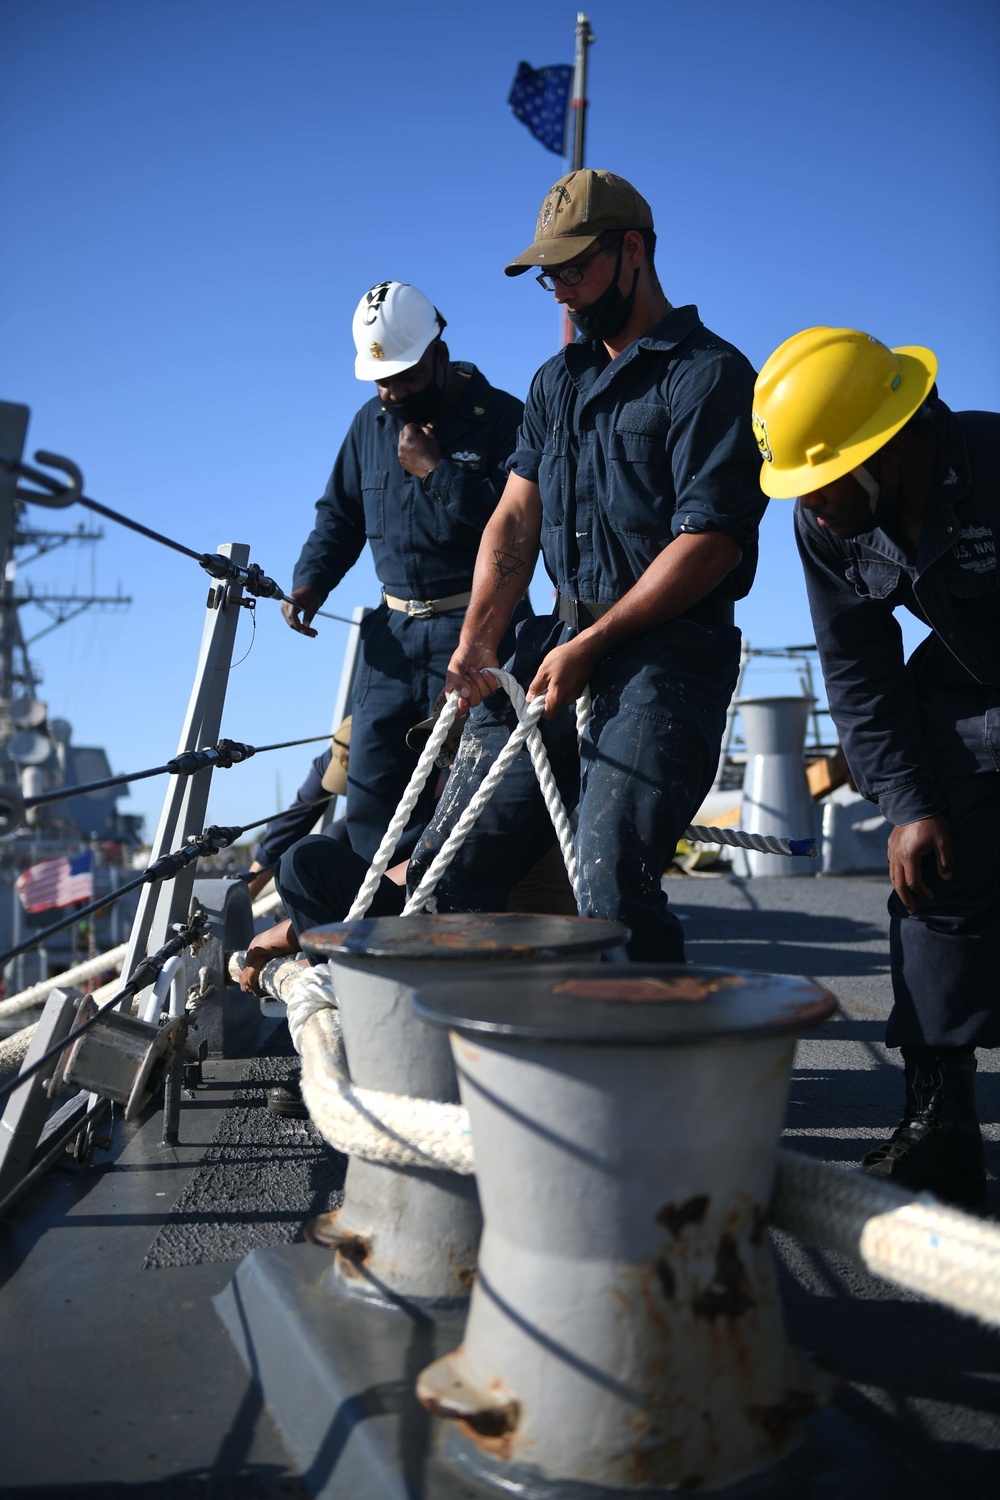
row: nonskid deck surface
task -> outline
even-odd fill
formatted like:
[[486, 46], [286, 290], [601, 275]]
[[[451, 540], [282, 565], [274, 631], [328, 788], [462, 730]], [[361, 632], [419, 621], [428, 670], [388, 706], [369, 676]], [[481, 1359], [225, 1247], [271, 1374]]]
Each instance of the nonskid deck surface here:
[[[308, 1493], [290, 1467], [281, 1439], [212, 1309], [211, 1298], [225, 1286], [237, 1261], [187, 1258], [181, 1266], [147, 1271], [143, 1262], [161, 1232], [177, 1227], [172, 1208], [202, 1169], [199, 1164], [230, 1119], [252, 1112], [271, 1121], [263, 1104], [268, 1075], [242, 1083], [246, 1061], [206, 1061], [204, 1087], [183, 1107], [180, 1148], [162, 1148], [159, 1114], [129, 1128], [116, 1123], [114, 1151], [97, 1153], [93, 1167], [74, 1173], [54, 1172], [16, 1206], [0, 1230], [0, 1496], [109, 1496], [121, 1493], [159, 1500], [303, 1500]], [[231, 1222], [244, 1216], [247, 1165], [231, 1153], [229, 1182], [220, 1181], [215, 1218]], [[295, 1236], [280, 1208], [269, 1233], [263, 1215], [245, 1223], [246, 1234], [261, 1244]], [[276, 1058], [270, 1071], [279, 1080], [288, 1064]]]
[[[726, 878], [668, 881], [668, 895], [683, 919], [690, 962], [807, 975], [825, 983], [839, 998], [842, 1013], [798, 1043], [783, 1145], [835, 1164], [851, 1167], [898, 1123], [902, 1101], [902, 1058], [883, 1046], [884, 1022], [891, 1004], [886, 880], [842, 877], [809, 879], [763, 877], [742, 882]], [[805, 1247], [789, 1235], [774, 1233], [790, 1340], [827, 1358], [848, 1384], [842, 1404], [848, 1413], [868, 1427], [897, 1459], [936, 1485], [942, 1494], [969, 1500], [996, 1500], [1000, 1495], [1000, 1335], [872, 1276], [846, 1256]], [[978, 1091], [989, 1180], [985, 1215], [1000, 1220], [1000, 1053], [980, 1051]]]
[[[117, 1134], [121, 1154], [100, 1153], [96, 1167], [74, 1175], [55, 1173], [17, 1206], [0, 1233], [0, 1500], [47, 1495], [189, 1497], [296, 1496], [310, 1491], [294, 1473], [277, 1432], [211, 1305], [248, 1248], [300, 1239], [303, 1220], [335, 1200], [339, 1166], [308, 1126], [267, 1114], [264, 1089], [287, 1071], [288, 1059], [272, 1055], [282, 1031], [255, 1061], [206, 1063], [206, 1086], [183, 1113], [179, 1150], [161, 1149], [159, 1117]], [[741, 883], [726, 877], [669, 880], [668, 894], [683, 919], [692, 962], [811, 975], [828, 984], [842, 1001], [843, 1014], [799, 1045], [785, 1143], [834, 1163], [850, 1164], [897, 1123], [901, 1083], [898, 1058], [880, 1045], [889, 992], [884, 881], [867, 879], [755, 879]], [[876, 1437], [900, 1478], [899, 1495], [987, 1500], [1000, 1495], [1000, 1337], [877, 1280], [843, 1257], [811, 1250], [780, 1234], [776, 1237], [791, 1340], [830, 1359], [848, 1383], [844, 1407]], [[985, 1052], [980, 1085], [990, 1176], [989, 1214], [1000, 1214], [1000, 1077]]]

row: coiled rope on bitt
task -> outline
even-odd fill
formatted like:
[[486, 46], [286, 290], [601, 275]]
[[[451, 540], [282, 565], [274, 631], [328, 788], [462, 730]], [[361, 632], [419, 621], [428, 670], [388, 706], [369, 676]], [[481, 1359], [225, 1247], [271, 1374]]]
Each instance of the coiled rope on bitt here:
[[[992, 1327], [1000, 1328], [1000, 1227], [941, 1204], [926, 1194], [916, 1197], [860, 1171], [848, 1171], [781, 1148], [769, 1217], [772, 1225], [810, 1244], [836, 1250], [863, 1264], [872, 1273]], [[302, 1092], [314, 1123], [329, 1143], [346, 1154], [396, 1166], [419, 1166], [469, 1175], [475, 1171], [474, 1146], [465, 1108], [355, 1087], [349, 1077], [335, 1001], [321, 973], [313, 969], [311, 983], [299, 986], [289, 1008], [289, 1021], [303, 1064]]]
[[[309, 1009], [309, 1024], [302, 1027], [296, 1045], [302, 1049], [302, 1092], [313, 1122], [325, 1139], [346, 1154], [402, 1166], [432, 1168], [469, 1176], [475, 1170], [467, 1111], [462, 1106], [358, 1088], [350, 1080], [338, 1012], [326, 1002]], [[307, 983], [298, 985], [294, 1004], [301, 1015], [315, 998], [314, 988]]]
[[[519, 720], [490, 770], [402, 910], [404, 916], [430, 908], [438, 882], [494, 794], [515, 756], [527, 745], [579, 908], [579, 878], [571, 825], [552, 772], [537, 723], [544, 711], [544, 696], [527, 703], [525, 692], [513, 676], [496, 667], [488, 671], [509, 697]], [[291, 987], [286, 1002], [289, 1025], [297, 1051], [311, 1054], [310, 1087], [320, 1113], [313, 1118], [326, 1139], [339, 1149], [350, 1151], [343, 1134], [342, 1102], [347, 1088], [355, 1100], [365, 1093], [352, 1088], [335, 1056], [330, 1059], [328, 1071], [324, 1072], [322, 1043], [311, 1034], [310, 1021], [336, 1005], [326, 966], [318, 967], [310, 984]], [[450, 693], [422, 751], [402, 799], [345, 920], [350, 923], [364, 917], [424, 785], [433, 770], [440, 749], [458, 712], [458, 693]], [[722, 841], [776, 853], [793, 852], [782, 846], [792, 842], [743, 832], [699, 827], [688, 828], [688, 836], [704, 841], [716, 833]], [[589, 711], [589, 694], [577, 703], [577, 733], [582, 734]], [[365, 1107], [389, 1109], [386, 1095]], [[407, 1158], [391, 1158], [399, 1164], [415, 1164]], [[405, 1141], [398, 1149], [418, 1149]], [[311, 1094], [306, 1093], [306, 1101], [312, 1114]]]

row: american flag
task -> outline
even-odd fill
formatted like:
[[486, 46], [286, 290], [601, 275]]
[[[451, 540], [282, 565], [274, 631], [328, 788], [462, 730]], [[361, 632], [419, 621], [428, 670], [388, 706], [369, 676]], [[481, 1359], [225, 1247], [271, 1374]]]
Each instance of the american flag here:
[[87, 850], [75, 856], [63, 856], [43, 861], [28, 868], [19, 875], [14, 884], [25, 912], [36, 913], [93, 899], [92, 851]]
[[553, 65], [535, 70], [528, 63], [521, 61], [508, 100], [513, 113], [545, 147], [556, 154], [564, 155], [566, 150], [567, 113], [574, 69], [568, 65]]

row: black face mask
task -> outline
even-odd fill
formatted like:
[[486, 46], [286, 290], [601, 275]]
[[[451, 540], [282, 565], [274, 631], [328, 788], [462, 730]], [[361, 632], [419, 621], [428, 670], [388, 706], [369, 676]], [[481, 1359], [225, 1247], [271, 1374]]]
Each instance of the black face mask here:
[[600, 341], [611, 339], [625, 327], [631, 315], [634, 303], [639, 273], [639, 267], [635, 269], [631, 290], [626, 296], [621, 293], [618, 286], [623, 256], [623, 240], [619, 245], [614, 274], [608, 287], [596, 300], [584, 307], [568, 313], [569, 319], [585, 340]]
[[425, 387], [399, 400], [383, 402], [383, 409], [403, 423], [429, 424], [439, 414], [445, 403], [447, 378], [442, 365], [436, 361], [433, 375]]

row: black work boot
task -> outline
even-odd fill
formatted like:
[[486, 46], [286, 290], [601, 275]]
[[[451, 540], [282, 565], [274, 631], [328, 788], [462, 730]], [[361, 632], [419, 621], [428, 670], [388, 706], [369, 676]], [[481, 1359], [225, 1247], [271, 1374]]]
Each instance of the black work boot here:
[[903, 1120], [889, 1141], [864, 1156], [862, 1166], [872, 1174], [908, 1189], [932, 1192], [941, 1199], [968, 1206], [983, 1202], [986, 1181], [982, 1140], [975, 1103], [976, 1056], [973, 1048], [902, 1047], [904, 1061], [906, 1100]]
[[290, 1076], [283, 1084], [271, 1088], [267, 1094], [267, 1107], [270, 1112], [283, 1117], [298, 1119], [309, 1119], [309, 1113], [301, 1093], [301, 1070]]

